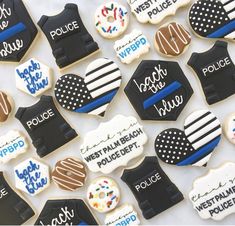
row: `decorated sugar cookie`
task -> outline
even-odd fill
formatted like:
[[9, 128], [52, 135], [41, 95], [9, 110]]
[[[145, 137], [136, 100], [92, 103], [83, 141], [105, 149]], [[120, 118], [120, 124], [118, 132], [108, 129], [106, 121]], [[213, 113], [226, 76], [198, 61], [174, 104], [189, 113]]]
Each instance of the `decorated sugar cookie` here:
[[145, 60], [141, 62], [132, 76], [124, 90], [126, 95], [141, 119], [144, 120], [172, 121], [176, 120], [188, 102], [192, 95], [193, 91], [191, 86], [184, 73], [177, 62], [166, 61], [152, 60]]
[[110, 1], [112, 2], [105, 3], [98, 7], [95, 14], [95, 25], [98, 32], [105, 38], [114, 38], [120, 36], [127, 28], [129, 21], [129, 17], [127, 9], [125, 7], [114, 1]]
[[24, 56], [30, 47], [36, 36], [38, 31], [29, 14], [22, 0], [1, 0], [0, 5], [0, 61], [15, 62], [19, 62]]
[[223, 126], [224, 128], [224, 132], [226, 136], [227, 139], [233, 144], [235, 144], [235, 113], [233, 113], [229, 115], [226, 119]]
[[34, 216], [35, 214], [33, 210], [28, 203], [17, 194], [10, 186], [7, 182], [4, 176], [5, 173], [4, 173], [0, 171], [0, 211], [1, 215], [0, 220], [0, 225], [21, 225], [27, 222], [30, 218]]
[[87, 196], [88, 202], [91, 207], [97, 211], [101, 213], [105, 213], [110, 211], [114, 209], [116, 207], [120, 200], [120, 193], [119, 188], [115, 181], [112, 179], [108, 177], [99, 177], [92, 181], [87, 190]]
[[235, 39], [235, 17], [234, 13], [235, 7], [235, 0], [197, 0], [192, 6], [189, 12], [189, 21], [192, 28], [195, 33], [201, 37], [210, 38], [224, 38], [228, 39], [233, 40]]
[[193, 207], [198, 213], [201, 218], [206, 219], [212, 219], [217, 221], [223, 219], [227, 216], [231, 214], [235, 213], [235, 164], [231, 162], [227, 162], [218, 168], [210, 170], [207, 174], [195, 180], [193, 184], [193, 188], [189, 194], [189, 197], [193, 205]]
[[209, 160], [214, 150], [220, 141], [222, 132], [220, 123], [216, 116], [211, 112], [207, 110], [200, 110], [190, 114], [185, 121], [184, 127], [184, 131], [177, 129], [173, 128], [165, 130], [158, 135], [155, 141], [155, 149], [158, 156], [161, 160], [169, 164], [180, 166], [192, 165], [195, 166], [205, 166]]
[[139, 225], [140, 223], [137, 213], [132, 206], [128, 204], [125, 204], [123, 205], [112, 212], [108, 213], [105, 218], [105, 225], [107, 226], [126, 225], [126, 226], [131, 225]]
[[0, 123], [7, 121], [8, 118], [12, 111], [12, 104], [9, 96], [5, 93], [1, 91], [0, 92]]
[[81, 60], [95, 53], [99, 50], [98, 44], [94, 40], [84, 25], [79, 13], [77, 4], [69, 3], [64, 6], [64, 10], [56, 15], [50, 16], [43, 15], [40, 19], [38, 23], [39, 27], [41, 28], [47, 39], [51, 47], [53, 55], [59, 68], [62, 69], [71, 65], [76, 62]]
[[165, 17], [175, 14], [178, 8], [182, 7], [190, 3], [190, 0], [140, 0], [127, 0], [127, 1], [131, 8], [131, 10], [134, 14], [139, 22], [143, 23], [147, 23], [148, 22], [153, 24], [157, 24], [161, 22]]
[[20, 133], [17, 131], [12, 130], [5, 134], [5, 135], [0, 137], [0, 163], [6, 163], [10, 160], [17, 157], [19, 155], [23, 153], [27, 150], [28, 146], [28, 144], [24, 136]]
[[35, 97], [40, 95], [52, 87], [51, 69], [50, 68], [39, 61], [33, 58], [17, 67], [15, 70], [16, 87], [20, 90], [26, 93]]
[[84, 138], [84, 141], [80, 148], [81, 154], [84, 161], [92, 172], [101, 172], [104, 174], [108, 174], [115, 170], [118, 167], [127, 165], [129, 161], [139, 156], [143, 153], [143, 147], [147, 140], [147, 136], [143, 130], [143, 128], [134, 117], [128, 117], [121, 115], [116, 115], [112, 120], [105, 123], [101, 123], [99, 127], [95, 130], [88, 132]]
[[221, 101], [229, 97], [235, 93], [235, 80], [233, 75], [235, 74], [235, 66], [231, 57], [228, 51], [228, 43], [223, 41], [218, 40], [210, 49], [203, 52], [198, 53], [194, 52], [188, 62], [188, 64], [195, 72], [200, 81], [207, 103], [211, 105]]
[[182, 25], [175, 22], [173, 22], [166, 25], [164, 25], [156, 32], [155, 39], [155, 46], [158, 52], [167, 56], [173, 57], [176, 56], [181, 55], [188, 47], [191, 42], [191, 37], [189, 33]]
[[74, 191], [79, 188], [84, 186], [84, 184], [86, 177], [86, 170], [84, 165], [80, 160], [72, 158], [67, 158], [65, 159], [60, 161], [56, 163], [54, 170], [53, 170], [51, 175], [53, 180], [61, 189], [70, 191]]
[[15, 184], [16, 188], [32, 196], [34, 196], [38, 194], [47, 188], [50, 184], [50, 182], [49, 167], [43, 163], [35, 159], [31, 158], [30, 158], [26, 160], [17, 165], [14, 169], [15, 177]]
[[150, 46], [150, 45], [146, 37], [147, 36], [144, 36], [140, 30], [133, 30], [131, 33], [125, 36], [121, 39], [115, 42], [114, 48], [118, 57], [119, 57], [122, 63], [129, 64], [136, 59], [138, 59], [140, 56], [149, 52]]
[[67, 74], [60, 77], [57, 82], [55, 86], [55, 96], [59, 104], [64, 108], [70, 111], [81, 113], [86, 113], [94, 115], [104, 116], [106, 110], [108, 106], [116, 94], [121, 84], [121, 73], [117, 65], [112, 61], [105, 58], [101, 58], [94, 61], [88, 65], [86, 72], [85, 78], [72, 74]]
[[46, 202], [39, 216], [34, 225], [98, 225], [98, 223], [87, 206], [85, 202], [81, 199], [51, 199]]

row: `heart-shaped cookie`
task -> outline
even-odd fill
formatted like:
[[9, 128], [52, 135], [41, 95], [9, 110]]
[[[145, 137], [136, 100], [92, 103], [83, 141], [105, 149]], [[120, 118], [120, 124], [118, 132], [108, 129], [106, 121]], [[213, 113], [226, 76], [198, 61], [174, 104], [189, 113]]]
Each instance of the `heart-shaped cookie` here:
[[177, 129], [173, 128], [165, 130], [158, 135], [155, 141], [155, 150], [159, 158], [166, 163], [175, 165], [180, 166], [190, 165], [197, 166], [205, 166], [209, 160], [213, 151], [218, 144], [222, 133], [220, 122], [214, 114], [207, 110], [201, 110], [193, 113], [185, 120], [184, 131]]
[[121, 73], [117, 65], [112, 61], [103, 57], [92, 62], [87, 68], [85, 78], [72, 74], [67, 74], [60, 77], [57, 82], [55, 86], [55, 96], [60, 105], [64, 108], [68, 110], [80, 113], [88, 113], [88, 114], [104, 116], [106, 110], [109, 104], [112, 100], [116, 94], [121, 84]]
[[192, 28], [196, 34], [202, 37], [211, 38], [223, 38], [235, 40], [235, 12], [234, 14], [235, 7], [235, 0], [197, 0], [193, 5], [190, 10], [189, 15], [189, 21]]

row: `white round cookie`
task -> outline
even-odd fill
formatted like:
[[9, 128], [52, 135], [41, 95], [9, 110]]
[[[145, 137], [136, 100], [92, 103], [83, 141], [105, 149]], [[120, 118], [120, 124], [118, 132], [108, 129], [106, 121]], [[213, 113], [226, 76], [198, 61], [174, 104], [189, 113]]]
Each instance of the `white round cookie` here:
[[226, 119], [223, 126], [224, 132], [227, 139], [233, 144], [235, 144], [235, 113], [233, 113], [229, 115]]
[[126, 30], [129, 23], [129, 17], [127, 9], [125, 7], [114, 1], [110, 1], [112, 2], [105, 3], [99, 6], [96, 11], [95, 16], [95, 25], [97, 30], [104, 38], [108, 38], [110, 39], [115, 38], [119, 36]]

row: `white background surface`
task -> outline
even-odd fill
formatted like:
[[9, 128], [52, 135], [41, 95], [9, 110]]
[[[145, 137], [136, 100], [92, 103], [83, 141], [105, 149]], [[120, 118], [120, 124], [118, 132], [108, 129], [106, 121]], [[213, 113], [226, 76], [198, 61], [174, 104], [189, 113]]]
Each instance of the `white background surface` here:
[[[69, 156], [80, 157], [79, 148], [82, 142], [82, 139], [86, 132], [96, 128], [100, 122], [109, 120], [117, 114], [131, 115], [135, 116], [140, 120], [122, 90], [132, 75], [141, 60], [138, 60], [127, 66], [121, 63], [115, 55], [113, 48], [114, 40], [105, 40], [96, 32], [94, 24], [94, 13], [99, 4], [103, 3], [103, 0], [24, 0], [25, 3], [35, 23], [39, 20], [42, 14], [49, 15], [53, 15], [62, 11], [65, 4], [72, 2], [78, 4], [81, 17], [85, 25], [94, 38], [99, 44], [101, 52], [75, 65], [62, 73], [75, 73], [83, 76], [88, 63], [99, 57], [107, 57], [115, 61], [120, 67], [123, 77], [123, 84], [118, 94], [112, 103], [104, 119], [91, 116], [68, 112], [58, 106], [59, 110], [77, 131], [80, 135], [80, 138], [75, 140], [42, 160], [52, 168], [57, 161]], [[201, 220], [189, 201], [188, 194], [191, 189], [194, 179], [206, 173], [210, 168], [217, 167], [227, 161], [235, 161], [235, 147], [231, 144], [223, 136], [222, 141], [212, 157], [206, 168], [184, 167], [169, 166], [160, 161], [161, 166], [171, 179], [179, 188], [186, 198], [176, 206], [153, 218], [147, 221], [143, 219], [141, 212], [133, 195], [125, 183], [121, 181], [120, 176], [123, 169], [119, 169], [110, 175], [115, 178], [121, 188], [122, 195], [120, 204], [128, 202], [134, 206], [138, 213], [142, 224], [157, 225], [175, 224], [179, 225], [188, 224], [192, 225], [215, 224], [234, 224], [235, 220], [235, 215], [231, 215], [219, 223], [209, 220]], [[157, 135], [164, 129], [174, 127], [182, 129], [185, 118], [193, 111], [199, 109], [208, 108], [214, 112], [222, 122], [227, 114], [235, 111], [235, 95], [224, 101], [209, 107], [206, 103], [199, 82], [194, 74], [186, 64], [193, 51], [203, 52], [213, 46], [214, 40], [203, 40], [193, 35], [192, 44], [186, 53], [178, 58], [172, 59], [164, 59], [178, 61], [190, 82], [193, 88], [195, 93], [176, 122], [141, 122], [149, 138], [148, 144], [145, 147], [145, 155], [155, 155], [154, 146], [154, 141]], [[29, 106], [35, 103], [37, 99], [27, 95], [16, 89], [14, 77], [14, 68], [19, 64], [0, 64], [0, 89], [7, 92], [14, 98], [15, 104], [14, 113], [6, 124], [0, 125], [0, 135], [2, 135], [11, 129], [18, 129], [26, 133], [21, 125], [14, 117], [15, 111], [21, 106]], [[56, 185], [52, 182], [50, 187], [35, 197], [23, 194], [26, 200], [33, 206], [36, 213], [35, 217], [26, 223], [33, 224], [48, 198], [86, 198], [86, 187], [92, 179], [100, 175], [98, 174], [89, 173], [86, 185], [85, 187], [75, 192], [64, 192], [56, 187]], [[40, 32], [38, 38], [22, 62], [32, 57], [35, 57], [53, 68], [54, 72], [54, 82], [61, 74], [56, 65], [48, 43], [44, 35]], [[151, 44], [151, 50], [149, 54], [145, 55], [142, 59], [158, 60], [163, 58], [157, 54], [154, 48], [154, 35], [159, 25], [142, 24], [138, 23], [135, 17], [131, 14], [129, 26], [125, 34], [130, 33], [133, 28], [141, 29], [148, 39]], [[11, 186], [14, 187], [13, 167], [25, 159], [31, 156], [37, 157], [35, 150], [31, 145], [28, 152], [11, 161], [6, 165], [0, 165], [0, 169], [5, 171], [5, 176]], [[165, 19], [161, 24], [174, 20], [181, 23], [189, 29], [188, 23], [186, 19], [189, 7], [178, 11], [176, 16]], [[229, 42], [229, 51], [232, 58], [235, 59], [235, 51], [234, 43]], [[94, 215], [98, 218], [99, 222], [103, 225], [105, 214], [100, 215], [93, 211]], [[119, 0], [119, 2], [126, 6], [130, 13], [130, 9], [125, 0]], [[135, 165], [136, 159], [127, 166]], [[46, 93], [54, 95], [52, 90]]]

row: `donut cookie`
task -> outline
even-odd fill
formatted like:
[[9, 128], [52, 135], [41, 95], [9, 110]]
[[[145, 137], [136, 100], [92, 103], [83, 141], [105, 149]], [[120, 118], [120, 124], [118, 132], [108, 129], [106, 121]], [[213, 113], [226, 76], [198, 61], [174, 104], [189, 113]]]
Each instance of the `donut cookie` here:
[[129, 34], [125, 36], [121, 39], [115, 42], [114, 48], [118, 57], [119, 57], [122, 63], [129, 64], [136, 59], [140, 58], [140, 56], [149, 52], [150, 46], [150, 45], [146, 37], [147, 36], [144, 36], [140, 30], [136, 30], [136, 29]]
[[34, 196], [38, 194], [47, 188], [50, 184], [50, 182], [49, 167], [43, 163], [39, 161], [32, 158], [30, 158], [26, 160], [17, 165], [14, 169], [15, 175], [15, 184], [16, 188], [32, 196]]
[[97, 211], [101, 213], [105, 213], [110, 211], [114, 209], [116, 207], [119, 202], [120, 198], [120, 192], [118, 186], [114, 180], [110, 178], [106, 177], [99, 177], [94, 180], [89, 186], [87, 192], [87, 196], [88, 202], [91, 207]]
[[84, 182], [86, 178], [86, 172], [84, 164], [79, 160], [71, 158], [67, 158], [65, 159], [60, 161], [56, 163], [55, 167], [51, 174], [52, 178], [52, 179], [60, 188], [64, 190], [73, 191], [79, 188], [84, 186]]
[[79, 113], [87, 113], [93, 115], [98, 115], [103, 117], [105, 113], [107, 108], [119, 89], [122, 80], [121, 73], [117, 65], [112, 61], [105, 58], [101, 58], [94, 61], [88, 65], [86, 72], [85, 78], [72, 74], [67, 74], [60, 77], [57, 82], [55, 86], [55, 96], [58, 102], [61, 106], [67, 110]]
[[99, 49], [98, 44], [94, 41], [92, 37], [87, 30], [84, 25], [79, 14], [78, 7], [76, 4], [68, 3], [70, 4], [66, 4], [63, 11], [56, 15], [51, 16], [47, 16], [43, 15], [38, 23], [39, 26], [42, 30], [51, 46], [52, 52], [55, 58], [57, 64], [60, 69], [64, 68], [98, 51]]
[[76, 131], [70, 126], [59, 112], [55, 105], [52, 97], [43, 95], [37, 103], [29, 107], [24, 108], [22, 107], [19, 108], [15, 116], [21, 123], [25, 129], [28, 133], [32, 140], [32, 143], [36, 149], [37, 153], [41, 158], [51, 153], [66, 144], [72, 140], [77, 137]]
[[12, 104], [9, 96], [5, 93], [1, 91], [0, 92], [0, 123], [7, 121], [8, 118], [12, 111]]
[[144, 120], [172, 121], [176, 120], [188, 102], [192, 95], [193, 91], [191, 86], [184, 73], [177, 62], [166, 61], [152, 60], [145, 60], [140, 63], [124, 90], [126, 95], [141, 119]]
[[127, 165], [129, 161], [140, 156], [143, 152], [143, 147], [147, 140], [147, 136], [143, 130], [143, 126], [139, 124], [136, 118], [130, 116], [128, 117], [121, 115], [117, 115], [110, 121], [105, 123], [101, 123], [97, 129], [89, 132], [85, 135], [83, 143], [80, 148], [83, 160], [87, 165], [91, 172], [101, 172], [104, 174], [108, 174], [110, 173], [119, 167]]
[[21, 225], [28, 221], [29, 219], [35, 215], [34, 211], [33, 210], [26, 201], [19, 196], [9, 185], [5, 179], [3, 173], [4, 172], [0, 172], [0, 211], [1, 215], [0, 220], [0, 225]]
[[233, 113], [229, 115], [226, 119], [223, 126], [225, 135], [226, 135], [226, 138], [233, 144], [235, 144], [235, 113]]
[[165, 130], [158, 135], [155, 141], [155, 150], [159, 158], [166, 163], [181, 166], [191, 165], [196, 166], [205, 166], [209, 160], [212, 155], [212, 153], [220, 141], [222, 132], [220, 122], [214, 114], [207, 110], [200, 110], [190, 114], [185, 121], [184, 127], [184, 131], [177, 129], [172, 128]]
[[140, 208], [145, 219], [149, 219], [172, 207], [182, 201], [184, 198], [182, 194], [176, 186], [168, 177], [165, 173], [160, 166], [156, 157], [149, 157], [144, 157], [144, 159], [137, 167], [129, 169], [125, 169], [121, 177], [121, 178], [128, 186], [132, 192], [136, 199]]
[[98, 32], [105, 38], [114, 38], [120, 36], [127, 28], [129, 21], [129, 17], [128, 12], [125, 7], [121, 5], [114, 1], [110, 1], [112, 2], [105, 3], [98, 7], [95, 14], [95, 25]]
[[211, 105], [227, 98], [234, 94], [235, 94], [235, 76], [234, 78], [235, 70], [235, 66], [230, 56], [227, 47], [229, 43], [221, 41], [216, 41], [212, 48], [204, 52], [200, 53], [193, 53], [191, 57], [188, 62], [188, 65], [194, 70], [200, 81], [207, 103]]
[[125, 225], [125, 226], [132, 225], [139, 225], [140, 223], [137, 213], [132, 206], [128, 204], [127, 204], [122, 205], [122, 206], [107, 214], [105, 218], [105, 224], [106, 226], [110, 226]]
[[0, 137], [0, 163], [6, 163], [12, 159], [25, 152], [26, 152], [27, 148], [28, 148], [28, 144], [24, 136], [20, 133], [17, 131], [12, 130], [5, 134], [5, 135]]
[[148, 22], [153, 24], [157, 24], [161, 22], [165, 17], [175, 14], [178, 8], [185, 6], [189, 3], [190, 3], [190, 0], [127, 0], [127, 1], [131, 8], [131, 10], [134, 14], [139, 22], [143, 23], [147, 23]]
[[52, 87], [52, 80], [51, 69], [47, 66], [39, 61], [33, 58], [17, 67], [15, 70], [16, 87], [20, 90], [30, 95], [35, 97], [40, 95]]
[[235, 16], [234, 12], [235, 8], [235, 0], [197, 0], [192, 6], [189, 12], [189, 21], [192, 28], [195, 33], [201, 37], [210, 38], [224, 38], [228, 39], [233, 40], [235, 39]]
[[66, 225], [64, 226], [71, 225], [98, 225], [98, 223], [87, 206], [85, 202], [81, 199], [57, 199], [53, 200], [48, 200], [44, 206], [38, 218], [35, 223], [35, 225]]
[[173, 22], [163, 26], [156, 32], [155, 39], [155, 46], [158, 52], [167, 56], [173, 57], [178, 56], [185, 52], [186, 48], [187, 49], [191, 42], [191, 37], [189, 33], [182, 25], [175, 22]]
[[189, 198], [193, 205], [193, 207], [198, 213], [201, 218], [206, 219], [212, 219], [218, 221], [223, 219], [227, 216], [231, 214], [235, 213], [235, 194], [234, 190], [235, 186], [235, 164], [231, 162], [227, 162], [218, 168], [212, 169], [205, 175], [195, 180], [193, 184], [193, 188], [189, 194]]
[[24, 56], [30, 47], [36, 36], [38, 32], [36, 27], [31, 18], [22, 0], [1, 0], [0, 5], [0, 61], [15, 62], [19, 62]]

